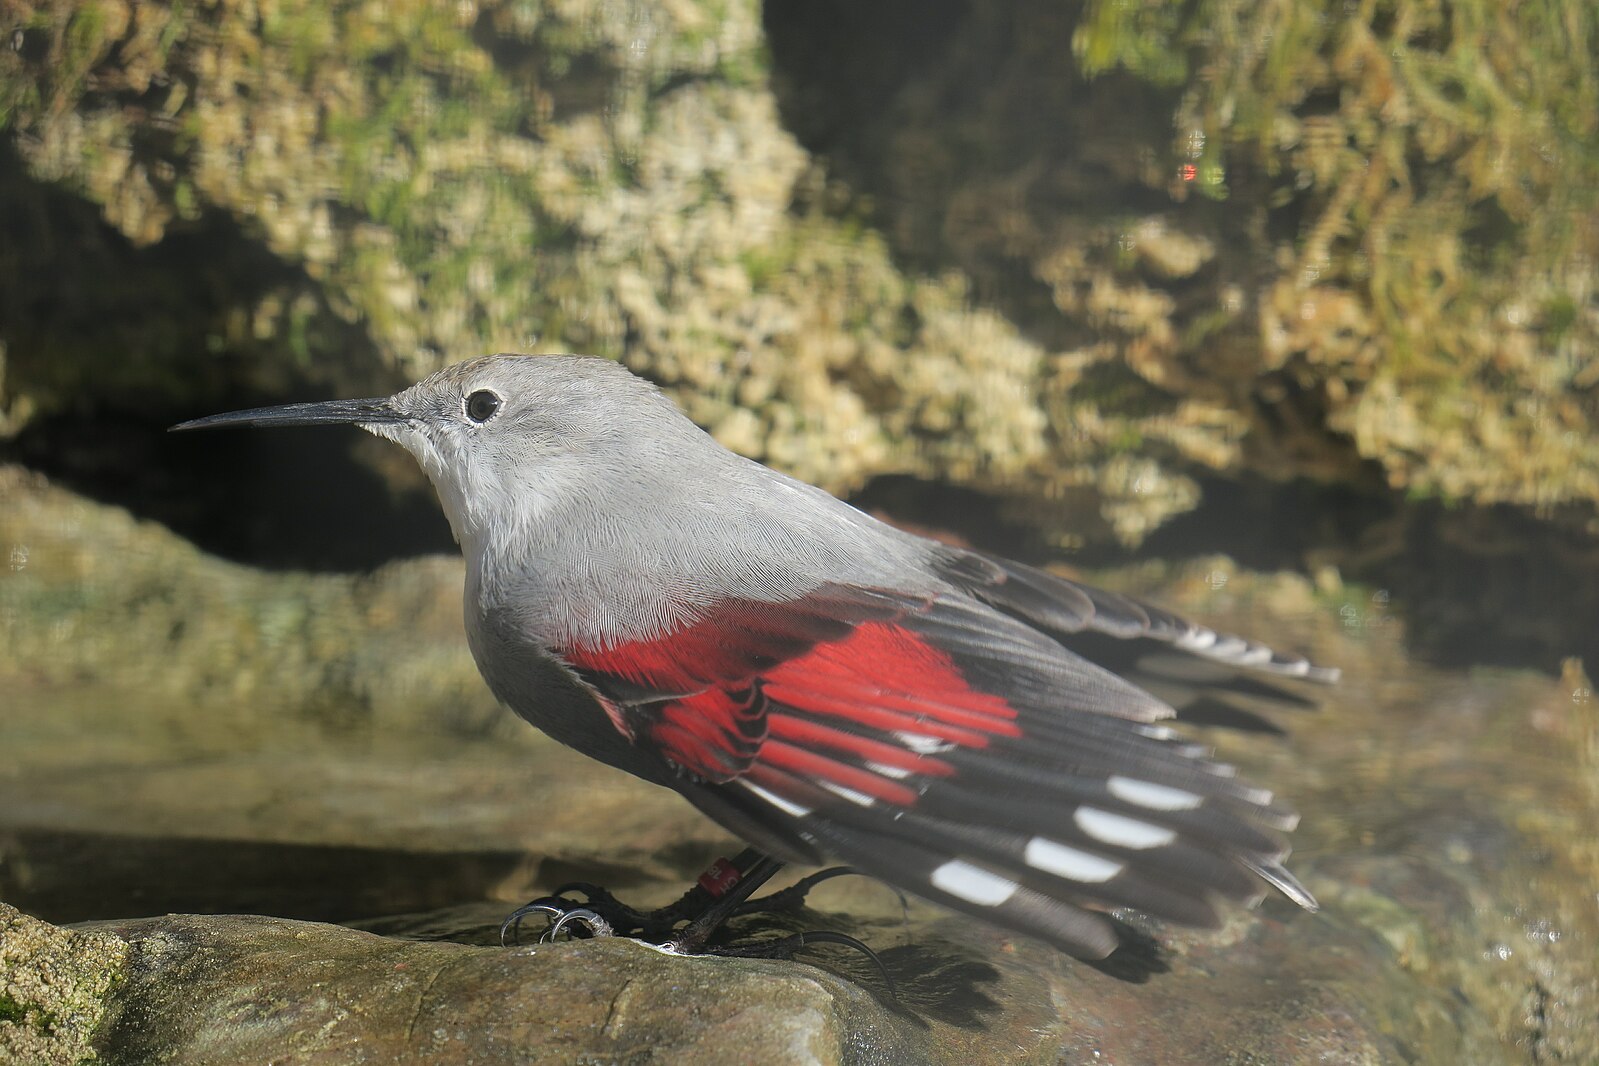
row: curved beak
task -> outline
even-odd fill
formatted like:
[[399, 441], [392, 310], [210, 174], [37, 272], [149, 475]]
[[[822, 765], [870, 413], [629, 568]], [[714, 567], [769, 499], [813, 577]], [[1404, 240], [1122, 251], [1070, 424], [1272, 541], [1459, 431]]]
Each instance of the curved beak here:
[[394, 407], [391, 397], [383, 397], [293, 404], [245, 410], [214, 415], [184, 422], [170, 427], [169, 432], [237, 426], [280, 427], [331, 424], [380, 425], [407, 422], [408, 418]]

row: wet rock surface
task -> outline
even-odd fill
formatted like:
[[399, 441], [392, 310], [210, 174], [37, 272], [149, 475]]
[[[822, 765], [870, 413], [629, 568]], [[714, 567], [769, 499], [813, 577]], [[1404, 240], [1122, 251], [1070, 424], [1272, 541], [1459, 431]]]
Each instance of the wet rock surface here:
[[674, 958], [626, 940], [508, 949], [408, 942], [337, 927], [247, 916], [175, 916], [105, 925], [128, 942], [131, 959], [126, 990], [105, 1032], [110, 1061], [145, 1062], [291, 1061], [298, 1063], [388, 1063], [671, 1062], [808, 1064], [841, 1062], [850, 1003], [866, 995], [818, 971], [772, 963]]
[[121, 984], [129, 952], [128, 943], [113, 934], [55, 928], [0, 902], [0, 1062], [39, 1063], [93, 1061], [97, 1034], [103, 1028], [111, 993]]
[[738, 846], [672, 796], [582, 760], [493, 708], [474, 676], [459, 629], [459, 561], [419, 560], [361, 577], [258, 573], [204, 556], [163, 530], [9, 469], [0, 534], [13, 562], [0, 573], [0, 667], [0, 897], [32, 918], [7, 911], [0, 942], [0, 1036], [45, 1061], [250, 1061], [274, 1045], [291, 1061], [773, 1061], [869, 1063], [1586, 1062], [1599, 1055], [1599, 920], [1593, 909], [1599, 716], [1577, 663], [1560, 680], [1521, 672], [1438, 670], [1406, 659], [1402, 622], [1383, 596], [1336, 582], [1247, 575], [1219, 558], [1180, 568], [1150, 564], [1100, 576], [1217, 623], [1269, 636], [1346, 669], [1320, 710], [1276, 718], [1285, 735], [1193, 728], [1303, 813], [1291, 864], [1324, 905], [1312, 915], [1275, 900], [1208, 933], [1129, 925], [1129, 946], [1099, 969], [912, 901], [907, 912], [888, 888], [853, 877], [826, 883], [800, 913], [746, 920], [737, 935], [757, 940], [811, 927], [846, 932], [873, 945], [900, 991], [897, 1003], [861, 956], [824, 946], [787, 961], [676, 958], [627, 943], [579, 942], [497, 948], [497, 922], [518, 903], [574, 879], [598, 881], [640, 906], [669, 903], [714, 857]]

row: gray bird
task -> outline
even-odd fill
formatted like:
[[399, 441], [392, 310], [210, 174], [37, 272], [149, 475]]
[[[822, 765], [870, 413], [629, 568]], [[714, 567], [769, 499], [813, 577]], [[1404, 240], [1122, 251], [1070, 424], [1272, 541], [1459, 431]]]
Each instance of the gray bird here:
[[1275, 679], [1335, 680], [1337, 672], [1189, 622], [1159, 608], [995, 556], [945, 545], [887, 526], [826, 493], [725, 450], [648, 383], [613, 362], [595, 357], [494, 355], [450, 366], [392, 397], [292, 405], [211, 416], [174, 429], [350, 423], [404, 446], [428, 473], [466, 558], [465, 621], [471, 652], [494, 695], [528, 722], [578, 751], [676, 792], [773, 861], [816, 864], [829, 855], [908, 892], [1093, 960], [1119, 944], [1108, 910], [1122, 906], [1188, 925], [1214, 925], [1221, 901], [1257, 902], [1268, 884], [1308, 909], [1316, 902], [1282, 865], [1295, 815], [1162, 723], [1177, 702], [1225, 703], [1236, 695], [1304, 703]]

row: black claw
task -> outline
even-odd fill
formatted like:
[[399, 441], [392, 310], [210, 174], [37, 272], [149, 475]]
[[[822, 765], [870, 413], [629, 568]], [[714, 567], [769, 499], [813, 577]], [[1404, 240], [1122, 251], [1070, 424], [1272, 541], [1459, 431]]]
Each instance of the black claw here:
[[529, 914], [541, 909], [539, 905], [541, 901], [534, 901], [517, 908], [503, 920], [499, 928], [500, 943], [504, 946], [512, 946], [520, 943], [520, 929], [523, 919]]
[[544, 914], [550, 921], [550, 927], [540, 936], [541, 941], [551, 938], [570, 921], [579, 920], [590, 926], [590, 936], [606, 936], [613, 935], [612, 925], [603, 917], [594, 911], [558, 896], [547, 896], [532, 901], [516, 909], [501, 923], [499, 932], [502, 946], [511, 946], [520, 943], [520, 928], [524, 919], [532, 913]]
[[[568, 907], [583, 906], [598, 916], [621, 935], [638, 935], [648, 939], [654, 931], [664, 928], [668, 930], [680, 920], [672, 912], [677, 903], [652, 912], [639, 911], [621, 902], [611, 893], [602, 887], [582, 882], [571, 882], [558, 887], [553, 894]], [[567, 898], [570, 893], [580, 893], [582, 897], [581, 905]]]
[[808, 893], [818, 885], [833, 878], [858, 873], [853, 868], [841, 866], [826, 869], [807, 876], [789, 887], [776, 891], [758, 899], [747, 899], [734, 909], [733, 914], [740, 915], [795, 909], [802, 906]]
[[568, 924], [579, 923], [588, 927], [588, 935], [583, 939], [614, 936], [614, 928], [603, 916], [588, 908], [574, 908], [559, 916], [549, 927], [542, 940], [553, 940], [558, 937]]

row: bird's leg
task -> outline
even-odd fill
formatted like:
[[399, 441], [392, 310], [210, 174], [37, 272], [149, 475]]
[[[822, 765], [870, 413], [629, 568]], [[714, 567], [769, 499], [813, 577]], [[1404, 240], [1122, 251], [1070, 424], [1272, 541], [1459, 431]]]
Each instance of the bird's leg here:
[[[700, 878], [700, 883], [685, 896], [685, 900], [697, 891], [705, 890], [707, 895], [715, 891], [714, 900], [689, 922], [685, 928], [670, 941], [670, 946], [685, 953], [703, 953], [710, 936], [735, 914], [750, 912], [742, 909], [752, 894], [781, 870], [783, 863], [752, 849], [746, 849], [731, 864], [739, 873], [733, 880], [716, 864]], [[706, 879], [720, 873], [724, 876], [712, 888], [707, 888]], [[753, 859], [747, 865], [740, 860]]]

